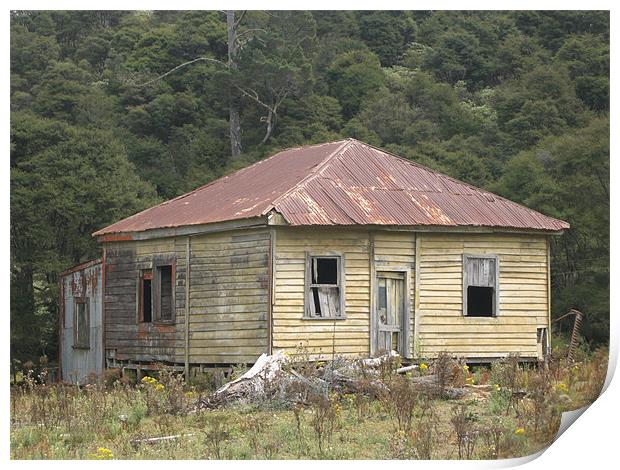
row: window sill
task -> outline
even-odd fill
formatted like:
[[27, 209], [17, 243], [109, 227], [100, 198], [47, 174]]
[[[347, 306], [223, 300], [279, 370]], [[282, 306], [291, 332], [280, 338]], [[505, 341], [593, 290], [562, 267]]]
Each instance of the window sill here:
[[72, 349], [77, 350], [90, 350], [90, 346], [86, 346], [74, 345], [73, 344]]
[[321, 321], [342, 321], [348, 319], [345, 317], [312, 317], [305, 316], [301, 317], [302, 320]]

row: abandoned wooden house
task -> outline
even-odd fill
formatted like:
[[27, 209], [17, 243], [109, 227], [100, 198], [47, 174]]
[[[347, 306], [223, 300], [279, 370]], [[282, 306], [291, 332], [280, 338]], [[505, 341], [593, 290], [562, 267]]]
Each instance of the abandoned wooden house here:
[[285, 150], [186, 194], [119, 221], [94, 233], [102, 247], [102, 259], [68, 271], [62, 282], [61, 357], [63, 378], [101, 372], [104, 367], [148, 368], [163, 363], [188, 372], [206, 365], [253, 363], [260, 354], [283, 350], [293, 353], [301, 346], [315, 358], [336, 355], [370, 356], [385, 350], [395, 350], [408, 359], [431, 357], [442, 351], [481, 362], [515, 353], [528, 360], [540, 359], [549, 346], [550, 308], [549, 236], [561, 234], [568, 224], [351, 138], [340, 141]]

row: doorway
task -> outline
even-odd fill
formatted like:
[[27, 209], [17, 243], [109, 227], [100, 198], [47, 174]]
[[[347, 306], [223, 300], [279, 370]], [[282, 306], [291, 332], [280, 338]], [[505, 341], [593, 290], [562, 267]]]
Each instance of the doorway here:
[[406, 289], [406, 277], [404, 272], [378, 271], [377, 276], [375, 328], [376, 332], [376, 345], [375, 352], [379, 353], [394, 350], [402, 356], [408, 356], [407, 349], [409, 342], [406, 334], [408, 330], [407, 326]]

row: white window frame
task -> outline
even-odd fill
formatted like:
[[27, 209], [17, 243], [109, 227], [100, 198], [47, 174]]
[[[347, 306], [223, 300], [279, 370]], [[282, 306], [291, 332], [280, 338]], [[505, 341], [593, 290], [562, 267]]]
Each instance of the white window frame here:
[[[326, 252], [320, 253], [312, 253], [306, 252], [305, 260], [304, 293], [304, 312], [303, 319], [314, 320], [342, 320], [346, 319], [345, 300], [345, 256], [341, 253]], [[328, 316], [317, 316], [312, 313], [311, 304], [313, 301], [310, 290], [314, 287], [320, 287], [321, 285], [312, 283], [312, 270], [313, 260], [318, 258], [335, 258], [337, 261], [337, 284], [335, 285], [339, 293], [339, 316], [332, 315]]]

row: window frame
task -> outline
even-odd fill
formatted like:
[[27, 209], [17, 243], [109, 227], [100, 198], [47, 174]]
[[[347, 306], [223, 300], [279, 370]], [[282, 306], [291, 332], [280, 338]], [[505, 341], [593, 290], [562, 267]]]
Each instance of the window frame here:
[[[499, 282], [500, 276], [500, 269], [499, 256], [496, 254], [480, 254], [464, 253], [462, 259], [462, 316], [470, 318], [497, 318], [500, 314], [500, 286]], [[469, 315], [468, 310], [468, 286], [481, 287], [493, 287], [493, 295], [492, 316], [477, 316]], [[472, 259], [490, 259], [495, 261], [495, 278], [492, 286], [487, 285], [483, 286], [471, 283], [467, 278], [467, 271], [468, 261]]]
[[[146, 269], [141, 269], [140, 273], [138, 289], [138, 323], [142, 323], [147, 324], [153, 323], [154, 318], [153, 317], [153, 268], [148, 268]], [[151, 317], [150, 321], [145, 321], [144, 316], [144, 280], [151, 280]]]
[[[73, 342], [72, 349], [78, 349], [87, 350], [91, 349], [90, 342], [90, 302], [88, 297], [78, 297], [74, 299], [73, 320]], [[78, 305], [84, 305], [86, 320], [86, 327], [84, 328], [87, 332], [85, 343], [80, 342], [79, 333], [78, 326]]]
[[[176, 323], [176, 297], [175, 293], [176, 289], [176, 260], [172, 257], [162, 257], [154, 260], [152, 267], [151, 296], [152, 295], [151, 305], [152, 313], [152, 323], [168, 325]], [[161, 319], [161, 290], [160, 286], [161, 282], [161, 267], [170, 266], [171, 272], [171, 318]]]
[[[304, 310], [302, 319], [307, 320], [321, 320], [334, 321], [346, 319], [346, 313], [345, 268], [345, 258], [343, 253], [329, 252], [305, 252], [304, 297]], [[312, 301], [310, 293], [312, 287], [318, 287], [322, 284], [312, 284], [312, 260], [317, 258], [336, 258], [337, 262], [337, 283], [335, 285], [339, 292], [339, 298], [340, 316], [313, 316], [311, 313], [310, 302]]]
[[[138, 273], [136, 289], [136, 321], [138, 325], [174, 325], [176, 322], [176, 257], [173, 255], [158, 255], [150, 262], [141, 263]], [[171, 318], [161, 319], [161, 303], [160, 288], [161, 278], [160, 269], [166, 266], [170, 266], [171, 270]], [[143, 313], [143, 282], [145, 275], [150, 270], [151, 288], [151, 321], [145, 323]]]

